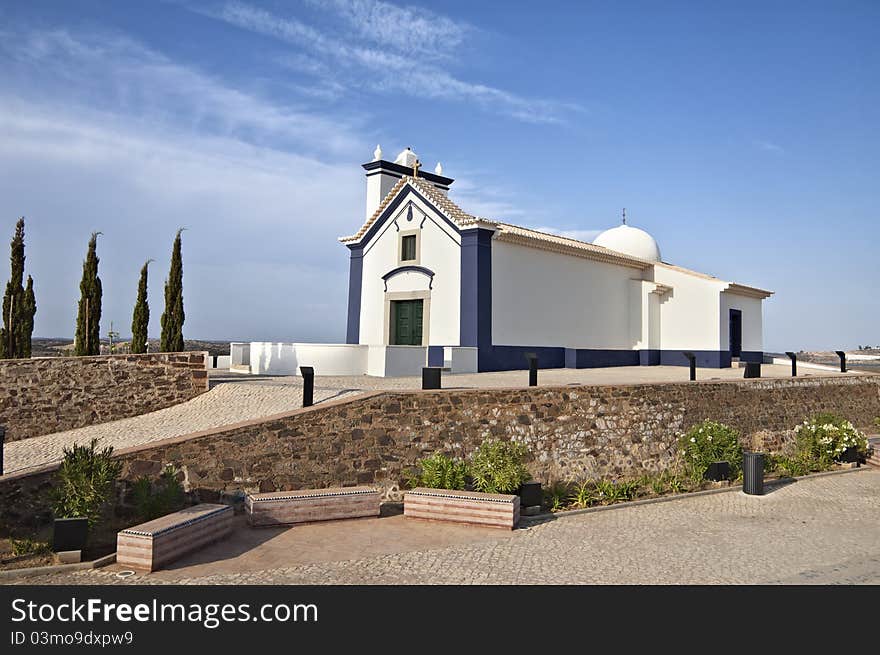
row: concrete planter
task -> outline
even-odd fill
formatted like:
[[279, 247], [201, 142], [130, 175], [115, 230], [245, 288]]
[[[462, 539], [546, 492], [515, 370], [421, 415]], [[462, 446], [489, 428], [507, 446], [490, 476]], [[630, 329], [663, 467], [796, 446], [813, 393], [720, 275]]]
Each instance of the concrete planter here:
[[509, 529], [515, 529], [520, 518], [520, 497], [515, 495], [499, 494], [489, 494], [476, 492], [425, 488], [418, 488], [404, 493], [404, 516], [411, 518], [453, 522]]

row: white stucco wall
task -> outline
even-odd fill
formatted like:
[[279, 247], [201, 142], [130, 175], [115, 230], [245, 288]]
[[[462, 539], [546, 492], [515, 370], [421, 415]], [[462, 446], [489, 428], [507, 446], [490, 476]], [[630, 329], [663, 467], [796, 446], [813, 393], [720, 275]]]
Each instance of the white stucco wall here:
[[252, 374], [277, 375], [300, 375], [299, 366], [314, 366], [316, 375], [364, 375], [367, 367], [367, 346], [346, 344], [279, 343], [263, 342], [251, 342], [250, 347], [250, 365]]
[[761, 299], [736, 294], [728, 291], [721, 294], [720, 333], [720, 341], [722, 349], [727, 349], [729, 345], [729, 309], [739, 309], [742, 313], [742, 350], [747, 351], [763, 351], [762, 328], [763, 330], [762, 311], [763, 304]]
[[427, 347], [409, 346], [391, 346], [373, 345], [368, 347], [367, 367], [366, 372], [370, 376], [385, 377], [414, 376], [421, 375], [422, 370], [427, 364]]
[[[430, 307], [428, 319], [422, 330], [427, 337], [427, 345], [455, 345], [459, 344], [460, 280], [460, 237], [435, 211], [412, 194], [408, 194], [393, 217], [365, 247], [363, 260], [359, 343], [377, 345], [388, 345], [386, 321], [386, 291], [382, 276], [400, 266], [399, 257], [399, 233], [393, 222], [403, 231], [419, 231], [419, 256], [416, 265], [429, 269], [435, 273], [430, 291]], [[422, 273], [403, 273], [388, 280], [388, 293], [403, 293], [411, 291], [427, 291], [430, 280]], [[412, 221], [407, 221], [407, 207], [409, 198], [415, 203]], [[422, 222], [425, 213], [429, 217]]]
[[640, 311], [640, 304], [632, 300], [631, 279], [641, 277], [641, 272], [635, 269], [494, 240], [492, 247], [492, 321], [493, 341], [494, 345], [559, 346], [571, 348], [630, 349], [636, 348], [640, 338], [641, 319], [637, 319], [633, 329], [630, 323], [632, 311]]
[[474, 373], [478, 372], [478, 349], [474, 347], [444, 347], [444, 366], [450, 369], [451, 373]]
[[[721, 350], [720, 315], [721, 317], [720, 292], [727, 285], [722, 281], [700, 277], [658, 265], [654, 267], [654, 281], [672, 287], [672, 291], [662, 296], [659, 303], [660, 311], [660, 349], [665, 350]], [[722, 349], [727, 349], [726, 341]]]

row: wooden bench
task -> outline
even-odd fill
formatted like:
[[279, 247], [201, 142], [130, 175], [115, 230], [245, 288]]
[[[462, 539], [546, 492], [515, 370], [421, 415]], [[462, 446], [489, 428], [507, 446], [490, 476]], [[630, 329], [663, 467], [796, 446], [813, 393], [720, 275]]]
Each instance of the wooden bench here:
[[417, 488], [404, 493], [404, 513], [405, 517], [443, 521], [447, 521], [511, 529], [517, 526], [520, 516], [520, 498], [516, 495], [494, 494], [441, 489]]
[[319, 521], [378, 516], [380, 511], [380, 495], [377, 489], [369, 487], [347, 487], [310, 490], [286, 491], [252, 494], [248, 494], [245, 500], [245, 508], [249, 524], [254, 527], [282, 525]]
[[121, 531], [117, 534], [117, 563], [127, 567], [151, 572], [172, 561], [207, 544], [225, 537], [231, 531], [234, 512], [232, 506], [216, 504], [200, 504]]

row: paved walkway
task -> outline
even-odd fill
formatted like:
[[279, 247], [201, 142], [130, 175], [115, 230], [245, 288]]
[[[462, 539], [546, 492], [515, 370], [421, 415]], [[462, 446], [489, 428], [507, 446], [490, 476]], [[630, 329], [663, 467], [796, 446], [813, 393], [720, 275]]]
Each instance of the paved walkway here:
[[[689, 368], [680, 366], [632, 366], [580, 369], [547, 369], [539, 371], [538, 379], [539, 385], [608, 385], [683, 382], [689, 381]], [[327, 389], [400, 390], [421, 388], [421, 377], [378, 378], [365, 376], [316, 376], [316, 386]], [[443, 388], [479, 388], [520, 387], [528, 385], [528, 370], [469, 374], [443, 374], [442, 382]], [[251, 376], [247, 374], [216, 371], [211, 375], [214, 383], [229, 381], [247, 381], [253, 384], [286, 384], [301, 385], [301, 378], [292, 376]], [[697, 380], [741, 380], [744, 376], [744, 368], [729, 368], [725, 369], [698, 369]], [[762, 368], [762, 376], [770, 378], [791, 377], [790, 365], [776, 365], [764, 364]], [[825, 370], [802, 368], [798, 372], [800, 377], [847, 375], [860, 375], [856, 371], [843, 374]]]
[[[184, 403], [137, 417], [11, 442], [5, 446], [5, 473], [12, 473], [60, 461], [64, 448], [76, 443], [85, 444], [97, 437], [101, 446], [111, 445], [116, 449], [138, 446], [149, 442], [193, 433], [297, 409], [302, 405], [302, 378], [293, 376], [254, 376], [212, 370], [210, 391]], [[689, 370], [684, 367], [656, 366], [652, 367], [616, 367], [592, 369], [547, 369], [539, 372], [539, 385], [662, 383], [687, 380]], [[421, 389], [421, 377], [378, 378], [366, 376], [318, 376], [315, 382], [314, 402], [355, 395], [364, 391]], [[489, 373], [444, 375], [443, 388], [525, 387], [528, 380], [527, 370]], [[698, 379], [715, 380], [734, 380], [743, 378], [743, 369], [699, 369]], [[763, 365], [763, 377], [789, 377], [789, 366]], [[800, 371], [803, 377], [829, 374], [823, 371]]]
[[738, 491], [676, 499], [671, 501], [560, 517], [508, 533], [414, 521], [396, 517], [300, 526], [266, 533], [259, 529], [217, 544], [210, 550], [183, 560], [169, 570], [122, 580], [112, 568], [20, 580], [29, 584], [484, 584], [647, 584], [808, 583], [880, 584], [880, 469], [869, 469], [817, 477], [778, 487], [763, 497], [746, 496]]
[[[4, 468], [6, 474], [62, 460], [64, 448], [76, 443], [87, 444], [93, 438], [98, 438], [100, 447], [111, 445], [117, 450], [150, 442], [223, 426], [293, 410], [302, 406], [302, 385], [226, 383], [219, 385], [189, 401], [171, 407], [135, 417], [17, 441], [6, 444]], [[314, 391], [315, 402], [357, 393], [337, 388], [321, 388]]]

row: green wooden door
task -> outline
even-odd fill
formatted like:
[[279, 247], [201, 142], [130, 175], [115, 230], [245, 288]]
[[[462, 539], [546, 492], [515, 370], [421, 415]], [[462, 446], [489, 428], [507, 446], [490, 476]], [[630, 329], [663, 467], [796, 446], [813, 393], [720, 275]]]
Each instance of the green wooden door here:
[[393, 301], [391, 309], [392, 333], [390, 341], [392, 345], [422, 345], [423, 313], [423, 300], [406, 300], [404, 301]]

